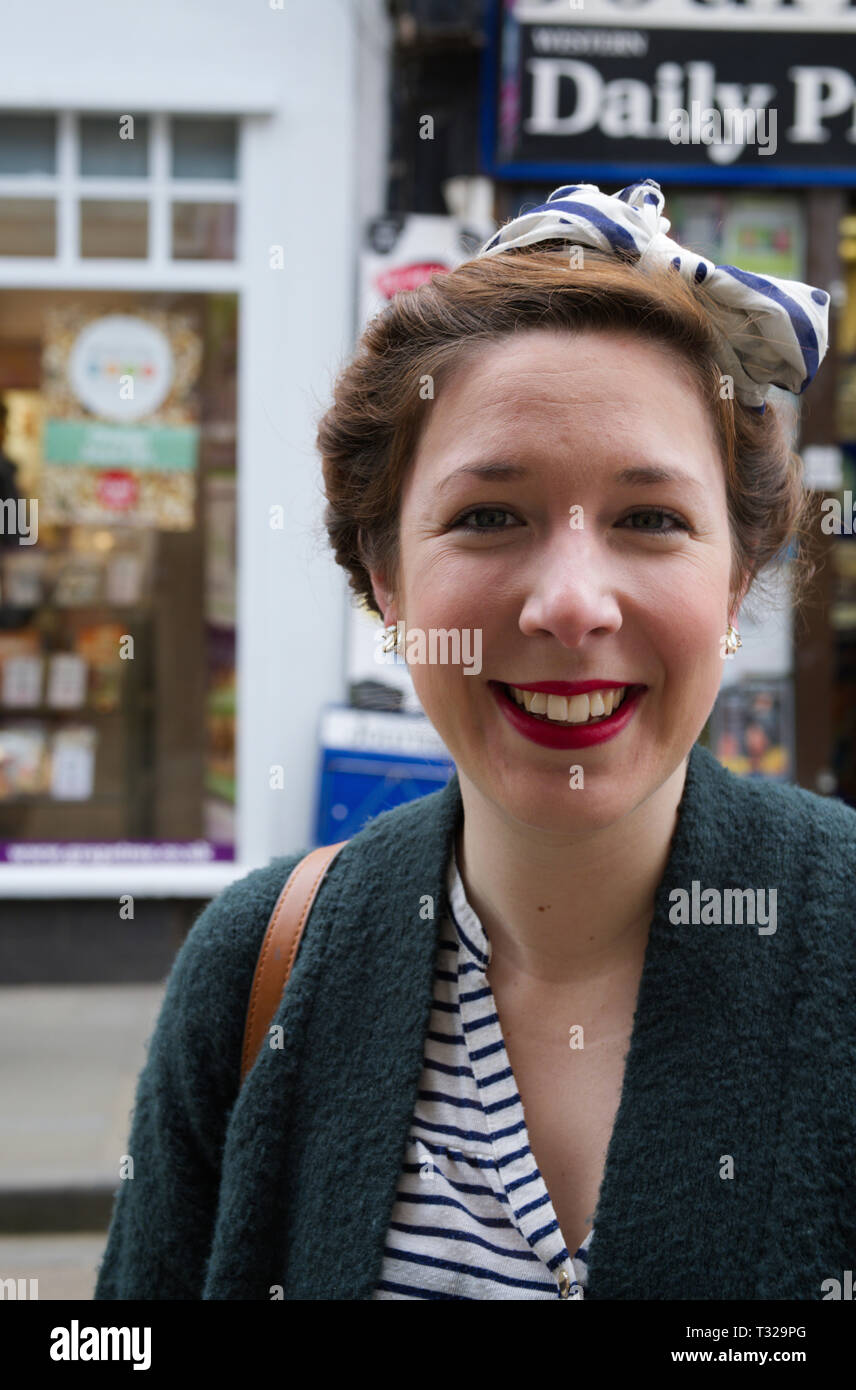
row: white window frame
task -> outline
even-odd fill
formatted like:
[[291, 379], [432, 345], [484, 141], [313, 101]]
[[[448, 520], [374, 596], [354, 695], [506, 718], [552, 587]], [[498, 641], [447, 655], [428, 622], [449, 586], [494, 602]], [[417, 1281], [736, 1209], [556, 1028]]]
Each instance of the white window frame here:
[[[246, 122], [241, 112], [198, 113], [232, 117], [237, 121], [236, 176], [234, 180], [173, 179], [169, 174], [169, 114], [139, 111], [149, 117], [150, 143], [149, 175], [132, 179], [79, 175], [79, 118], [101, 112], [57, 110], [57, 172], [53, 175], [0, 175], [0, 197], [54, 197], [57, 203], [57, 254], [52, 257], [0, 256], [0, 289], [127, 290], [142, 292], [233, 293], [238, 296], [239, 341], [245, 341], [247, 276], [244, 221], [241, 212], [245, 192]], [[235, 678], [240, 686], [236, 718], [236, 860], [198, 865], [180, 864], [84, 866], [0, 865], [0, 897], [113, 897], [125, 892], [144, 897], [207, 897], [247, 871], [239, 859], [243, 833], [250, 811], [240, 787], [241, 731], [243, 720], [253, 715], [242, 707], [241, 690], [248, 691], [239, 669]], [[150, 202], [148, 258], [84, 258], [80, 257], [78, 200], [82, 198], [131, 199]], [[234, 261], [169, 260], [170, 202], [175, 201], [234, 201], [238, 208]], [[236, 633], [240, 654], [246, 659], [241, 637], [242, 613], [249, 619], [250, 608], [239, 570]], [[244, 488], [239, 486], [237, 527], [240, 531]], [[239, 352], [238, 413], [244, 378]], [[239, 430], [236, 469], [241, 479]]]
[[[0, 256], [0, 287], [125, 289], [200, 292], [235, 292], [244, 287], [244, 228], [241, 213], [245, 189], [245, 122], [240, 113], [232, 113], [237, 125], [236, 178], [228, 180], [176, 179], [169, 174], [171, 116], [163, 112], [135, 112], [136, 117], [149, 117], [149, 175], [136, 178], [80, 175], [80, 119], [100, 112], [57, 110], [57, 172], [53, 175], [0, 175], [0, 198], [54, 198], [57, 205], [57, 251], [54, 257]], [[79, 204], [81, 199], [143, 201], [149, 204], [149, 255], [145, 258], [81, 258], [79, 234]], [[234, 260], [172, 260], [169, 255], [170, 231], [170, 206], [172, 202], [235, 202], [238, 208]]]

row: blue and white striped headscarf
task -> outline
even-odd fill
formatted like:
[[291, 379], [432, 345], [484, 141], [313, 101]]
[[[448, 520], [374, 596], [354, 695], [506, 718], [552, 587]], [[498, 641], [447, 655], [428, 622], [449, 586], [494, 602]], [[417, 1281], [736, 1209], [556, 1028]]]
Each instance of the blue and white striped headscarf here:
[[609, 196], [590, 183], [554, 189], [546, 202], [510, 221], [478, 250], [476, 258], [555, 238], [609, 252], [627, 254], [641, 267], [674, 266], [689, 284], [703, 283], [722, 311], [722, 322], [713, 324], [721, 345], [720, 364], [733, 379], [736, 399], [763, 413], [770, 384], [800, 395], [813, 379], [828, 348], [829, 293], [801, 282], [762, 275], [727, 265], [718, 265], [669, 238], [670, 221], [662, 215], [664, 198], [658, 182], [644, 178]]

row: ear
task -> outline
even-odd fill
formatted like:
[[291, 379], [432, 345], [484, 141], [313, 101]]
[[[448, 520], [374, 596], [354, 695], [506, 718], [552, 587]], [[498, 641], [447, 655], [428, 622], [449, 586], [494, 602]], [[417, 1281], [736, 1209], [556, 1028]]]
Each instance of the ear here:
[[388, 588], [380, 571], [369, 569], [368, 573], [377, 603], [383, 615], [384, 626], [388, 626], [397, 622], [397, 615], [395, 611], [395, 599], [392, 591]]

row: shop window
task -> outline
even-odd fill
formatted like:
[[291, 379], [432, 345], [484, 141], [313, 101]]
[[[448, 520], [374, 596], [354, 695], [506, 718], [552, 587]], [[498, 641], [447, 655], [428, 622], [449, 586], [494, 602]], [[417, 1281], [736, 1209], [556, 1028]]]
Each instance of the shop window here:
[[80, 205], [80, 255], [86, 258], [118, 258], [145, 259], [148, 254], [148, 216], [149, 206], [147, 202], [114, 199], [82, 199]]
[[54, 175], [56, 171], [56, 115], [21, 115], [0, 113], [0, 174], [13, 175]]
[[[67, 179], [57, 171], [58, 116], [54, 114], [21, 115], [0, 112], [0, 255], [90, 260], [95, 259], [148, 260], [153, 253], [149, 211], [160, 192], [152, 183], [153, 167], [168, 169], [166, 196], [170, 236], [170, 258], [174, 261], [237, 261], [238, 211], [237, 187], [219, 193], [199, 183], [236, 183], [238, 156], [238, 119], [230, 117], [164, 117], [117, 112], [111, 115], [68, 113], [63, 118], [71, 149], [77, 152], [77, 166]], [[78, 225], [78, 235], [65, 244], [59, 234], [68, 226], [57, 214], [64, 201]], [[29, 175], [39, 175], [48, 185], [31, 189], [43, 196], [35, 197], [17, 181]], [[187, 186], [197, 180], [198, 197]], [[77, 179], [101, 182], [79, 184]]]
[[148, 117], [134, 117], [132, 124], [124, 115], [112, 117], [83, 117], [80, 121], [80, 174], [89, 177], [144, 177], [148, 176], [149, 126]]
[[204, 259], [231, 260], [235, 258], [236, 205], [232, 203], [174, 202], [172, 206], [172, 255], [174, 259]]
[[[237, 295], [53, 291], [7, 291], [0, 340], [0, 376], [17, 384], [0, 392], [0, 863], [198, 862], [234, 858], [235, 610]], [[22, 350], [38, 324], [37, 354]]]
[[0, 196], [0, 256], [23, 256], [52, 257], [56, 255], [56, 205], [53, 199], [37, 199], [6, 197]]
[[172, 134], [172, 177], [188, 179], [235, 179], [237, 160], [237, 121], [232, 118], [184, 118], [174, 117], [171, 122]]

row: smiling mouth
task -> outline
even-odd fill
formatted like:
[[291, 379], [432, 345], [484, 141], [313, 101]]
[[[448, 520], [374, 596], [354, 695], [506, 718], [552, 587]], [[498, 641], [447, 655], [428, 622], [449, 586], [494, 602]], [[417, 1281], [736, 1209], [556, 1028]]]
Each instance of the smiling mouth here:
[[506, 696], [530, 716], [546, 724], [568, 727], [592, 725], [604, 722], [617, 712], [629, 694], [647, 688], [640, 685], [628, 685], [616, 688], [599, 690], [575, 695], [569, 697], [525, 690], [500, 682], [489, 682], [501, 688]]

